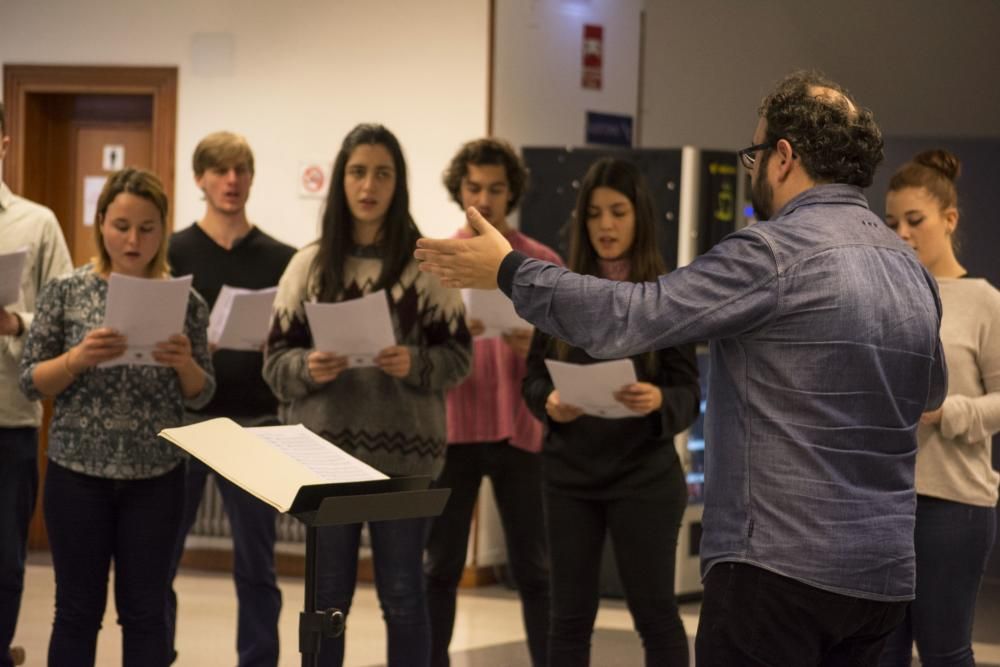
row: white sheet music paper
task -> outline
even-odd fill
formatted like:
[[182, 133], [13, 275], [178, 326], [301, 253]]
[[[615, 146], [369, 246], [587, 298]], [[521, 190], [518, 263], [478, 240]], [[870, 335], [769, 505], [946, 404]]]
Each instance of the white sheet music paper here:
[[10, 305], [19, 302], [22, 273], [28, 252], [28, 248], [22, 248], [13, 252], [0, 254], [0, 307]]
[[493, 338], [498, 337], [515, 329], [533, 329], [532, 325], [518, 316], [511, 300], [499, 290], [462, 289], [462, 293], [466, 308], [466, 319], [479, 319], [483, 324], [486, 330], [478, 337], [483, 338]]
[[384, 349], [396, 345], [395, 337], [385, 291], [381, 290], [357, 299], [334, 303], [306, 303], [305, 308], [315, 347], [318, 351], [331, 352], [348, 357], [348, 367], [374, 366], [374, 357]]
[[221, 349], [260, 351], [265, 343], [271, 317], [271, 311], [277, 291], [276, 287], [258, 290], [239, 288], [223, 285], [211, 313], [208, 334], [208, 339], [210, 343]]
[[284, 426], [254, 427], [244, 429], [267, 443], [272, 447], [284, 453], [304, 466], [327, 482], [334, 483], [387, 479], [387, 476], [365, 463], [355, 458], [334, 444], [320, 437], [301, 424]]
[[110, 366], [127, 364], [140, 365], [158, 365], [151, 355], [156, 343], [164, 341], [174, 334], [183, 333], [185, 316], [191, 287], [192, 276], [168, 279], [143, 279], [112, 273], [108, 280], [108, 289], [105, 315], [103, 326], [112, 328], [127, 336], [127, 350], [122, 356], [99, 365]]
[[637, 382], [633, 362], [629, 359], [625, 359], [589, 364], [578, 364], [546, 359], [545, 363], [555, 386], [559, 393], [560, 402], [580, 408], [585, 414], [606, 418], [622, 418], [639, 416], [614, 399], [613, 394], [624, 386]]
[[236, 485], [282, 512], [290, 509], [301, 487], [319, 484], [386, 479], [385, 475], [348, 454], [335, 445], [310, 432], [301, 425], [268, 427], [244, 428], [227, 418], [217, 418], [186, 426], [161, 430], [159, 435], [192, 455]]

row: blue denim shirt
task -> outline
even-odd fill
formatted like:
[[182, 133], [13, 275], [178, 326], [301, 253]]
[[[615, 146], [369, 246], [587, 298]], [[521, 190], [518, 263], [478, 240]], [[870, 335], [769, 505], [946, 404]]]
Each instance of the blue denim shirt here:
[[784, 206], [773, 219], [731, 234], [702, 257], [652, 283], [636, 284], [603, 280], [510, 253], [500, 268], [499, 281], [523, 318], [597, 357], [618, 358], [693, 341], [710, 340], [712, 361], [706, 422], [706, 489], [701, 550], [703, 575], [717, 562], [743, 561], [829, 591], [873, 600], [908, 600], [914, 596], [915, 431], [921, 412], [939, 406], [946, 392], [946, 371], [938, 337], [941, 309], [935, 282], [904, 243], [872, 213], [858, 187], [824, 184], [805, 191]]

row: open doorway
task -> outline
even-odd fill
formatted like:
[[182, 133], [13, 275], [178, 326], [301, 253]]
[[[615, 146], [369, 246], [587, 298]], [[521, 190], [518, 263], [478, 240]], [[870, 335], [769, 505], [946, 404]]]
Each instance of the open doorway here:
[[[11, 148], [4, 163], [3, 179], [14, 192], [51, 208], [58, 218], [75, 266], [82, 266], [94, 256], [92, 204], [107, 174], [128, 165], [148, 169], [159, 175], [169, 199], [173, 200], [176, 132], [177, 67], [144, 67], [33, 65], [5, 65], [3, 69], [4, 102]], [[40, 497], [28, 536], [30, 548], [48, 548]], [[46, 470], [47, 436], [51, 407], [47, 404], [39, 441], [39, 466], [42, 479]]]

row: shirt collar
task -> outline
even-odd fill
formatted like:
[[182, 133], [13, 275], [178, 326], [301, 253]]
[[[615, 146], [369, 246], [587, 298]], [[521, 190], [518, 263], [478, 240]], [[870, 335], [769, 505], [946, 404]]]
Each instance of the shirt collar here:
[[804, 191], [793, 198], [782, 207], [772, 219], [778, 219], [791, 214], [798, 208], [817, 204], [836, 204], [857, 205], [869, 210], [868, 203], [860, 187], [844, 184], [823, 184], [815, 186]]

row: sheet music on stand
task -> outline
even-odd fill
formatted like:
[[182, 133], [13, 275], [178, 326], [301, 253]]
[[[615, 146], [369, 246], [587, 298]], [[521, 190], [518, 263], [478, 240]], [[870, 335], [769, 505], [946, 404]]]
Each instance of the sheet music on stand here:
[[226, 418], [217, 418], [182, 427], [164, 429], [159, 435], [200, 460], [233, 483], [282, 512], [290, 512], [301, 487], [389, 479], [386, 475], [349, 454], [301, 425], [254, 427], [245, 428]]
[[339, 636], [344, 630], [344, 614], [338, 609], [316, 610], [317, 531], [321, 526], [438, 516], [444, 507], [451, 489], [429, 489], [431, 477], [390, 478], [300, 425], [288, 426], [243, 428], [226, 417], [181, 427], [164, 429], [158, 434], [198, 458], [219, 474], [254, 496], [302, 521], [306, 527], [305, 599], [299, 622], [299, 646], [303, 667], [312, 667], [317, 664], [322, 638]]

